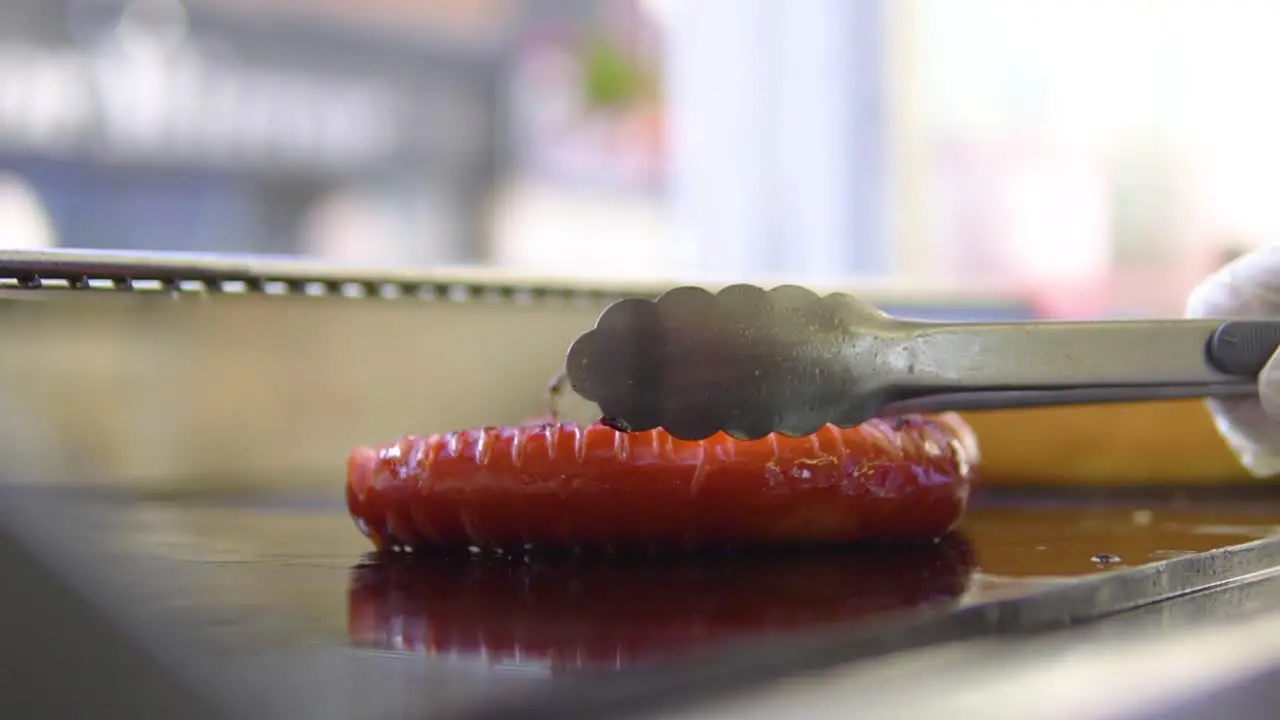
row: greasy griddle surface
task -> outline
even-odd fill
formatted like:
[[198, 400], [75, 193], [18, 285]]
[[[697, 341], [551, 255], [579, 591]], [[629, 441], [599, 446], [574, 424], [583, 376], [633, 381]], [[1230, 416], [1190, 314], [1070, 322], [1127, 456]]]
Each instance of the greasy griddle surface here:
[[466, 558], [369, 563], [368, 548], [336, 498], [244, 497], [156, 500], [113, 497], [92, 500], [105, 537], [93, 551], [137, 560], [130, 580], [136, 604], [155, 608], [157, 617], [176, 614], [208, 642], [192, 652], [210, 653], [231, 672], [276, 686], [323, 716], [392, 716], [418, 708], [457, 709], [511, 690], [572, 676], [581, 667], [625, 670], [636, 663], [658, 663], [699, 648], [756, 634], [876, 621], [901, 614], [945, 612], [950, 608], [1026, 593], [1076, 577], [1272, 536], [1280, 525], [1280, 502], [1152, 502], [1135, 499], [1107, 503], [978, 501], [959, 536], [938, 545], [902, 550], [662, 560], [550, 560], [532, 567], [520, 562]]

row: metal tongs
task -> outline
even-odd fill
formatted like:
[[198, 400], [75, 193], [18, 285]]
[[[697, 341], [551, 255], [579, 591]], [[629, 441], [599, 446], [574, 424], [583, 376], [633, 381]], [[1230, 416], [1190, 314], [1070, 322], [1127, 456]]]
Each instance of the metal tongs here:
[[607, 424], [630, 432], [662, 427], [678, 438], [697, 440], [722, 431], [739, 439], [755, 439], [776, 432], [791, 436], [809, 435], [828, 423], [850, 428], [874, 417], [909, 413], [1257, 394], [1257, 374], [1280, 345], [1280, 322], [1260, 320], [1153, 320], [1082, 322], [936, 323], [893, 318], [866, 302], [846, 294], [819, 295], [802, 287], [782, 286], [767, 291], [753, 285], [733, 285], [714, 293], [695, 287], [677, 287], [656, 300], [628, 299], [613, 304], [600, 315], [595, 328], [578, 338], [567, 352], [566, 375], [576, 393], [599, 406]]

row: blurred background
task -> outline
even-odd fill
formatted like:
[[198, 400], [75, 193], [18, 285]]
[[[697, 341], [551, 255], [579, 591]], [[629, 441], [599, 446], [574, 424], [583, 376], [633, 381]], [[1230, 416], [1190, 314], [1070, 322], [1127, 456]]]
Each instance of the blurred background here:
[[727, 280], [760, 278], [1029, 293], [1042, 314], [1065, 317], [1178, 314], [1190, 285], [1233, 254], [1280, 238], [1280, 205], [1269, 198], [1268, 175], [1280, 159], [1280, 96], [1265, 83], [1280, 58], [1280, 4], [1267, 0], [523, 0], [0, 0], [0, 246], [240, 252], [318, 256], [352, 263], [402, 266], [485, 265], [538, 274]]

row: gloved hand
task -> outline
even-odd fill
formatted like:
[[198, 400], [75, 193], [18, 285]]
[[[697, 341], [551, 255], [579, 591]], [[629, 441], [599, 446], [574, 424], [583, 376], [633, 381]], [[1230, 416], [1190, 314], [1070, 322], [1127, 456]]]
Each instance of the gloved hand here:
[[[1280, 246], [1257, 250], [1240, 257], [1224, 266], [1200, 283], [1189, 296], [1186, 311], [1187, 317], [1206, 318], [1280, 318]], [[1280, 353], [1272, 357], [1259, 376], [1259, 398], [1211, 399], [1206, 401], [1218, 430], [1234, 453], [1251, 473], [1260, 477], [1280, 474]]]

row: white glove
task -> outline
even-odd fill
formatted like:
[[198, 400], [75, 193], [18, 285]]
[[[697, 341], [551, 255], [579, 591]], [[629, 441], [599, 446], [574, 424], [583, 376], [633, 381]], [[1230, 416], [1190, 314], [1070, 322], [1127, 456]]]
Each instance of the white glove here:
[[[1280, 247], [1268, 247], [1244, 255], [1218, 270], [1199, 284], [1189, 296], [1186, 311], [1187, 317], [1208, 318], [1280, 318]], [[1280, 361], [1278, 352], [1270, 360], [1259, 375], [1259, 398], [1210, 399], [1206, 402], [1219, 432], [1243, 465], [1254, 475], [1261, 477], [1280, 474]]]

